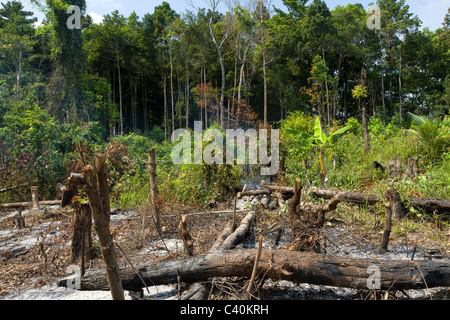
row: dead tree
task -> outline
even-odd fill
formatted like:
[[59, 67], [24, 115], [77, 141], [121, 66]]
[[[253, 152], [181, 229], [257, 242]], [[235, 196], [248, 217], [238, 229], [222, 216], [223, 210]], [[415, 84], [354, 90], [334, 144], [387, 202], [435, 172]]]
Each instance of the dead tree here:
[[62, 188], [61, 203], [61, 208], [64, 208], [72, 204], [72, 201], [75, 196], [77, 196], [78, 192], [78, 186], [73, 184], [69, 184], [67, 188]]
[[391, 189], [386, 192], [386, 197], [388, 202], [385, 203], [385, 225], [382, 239], [378, 250], [381, 254], [387, 251], [388, 244], [391, 231], [391, 226], [392, 210], [394, 205], [393, 201], [394, 196], [393, 195], [396, 191], [393, 189]]
[[105, 157], [102, 153], [96, 151], [94, 163], [94, 167], [87, 165], [83, 168], [83, 174], [72, 174], [69, 179], [69, 183], [77, 184], [82, 187], [83, 191], [87, 194], [94, 219], [96, 229], [99, 239], [102, 255], [106, 265], [106, 271], [109, 287], [113, 300], [124, 300], [124, 293], [121, 282], [114, 245], [113, 237], [110, 231], [110, 211], [109, 188], [107, 177], [107, 169]]
[[148, 152], [148, 168], [150, 176], [149, 190], [150, 194], [150, 201], [156, 227], [159, 233], [161, 231], [160, 216], [157, 204], [158, 192], [157, 181], [157, 177], [156, 168], [157, 170], [156, 152], [154, 148]]
[[294, 195], [288, 202], [288, 215], [291, 227], [294, 234], [294, 241], [290, 248], [291, 250], [302, 251], [313, 251], [317, 253], [321, 251], [320, 238], [320, 232], [324, 224], [325, 218], [325, 214], [336, 209], [338, 204], [343, 201], [342, 195], [338, 193], [325, 205], [318, 205], [310, 203], [305, 203], [301, 202], [301, 195], [302, 187], [299, 179], [295, 179]]
[[38, 189], [40, 189], [36, 186], [32, 186], [34, 187], [31, 187], [32, 201], [32, 210], [40, 210], [38, 195]]
[[192, 256], [193, 254], [193, 242], [190, 233], [187, 228], [187, 224], [186, 220], [187, 216], [183, 215], [179, 224], [180, 234], [184, 244], [184, 248], [185, 252], [188, 256]]
[[71, 263], [77, 263], [80, 258], [82, 259], [82, 264], [86, 260], [92, 260], [92, 238], [91, 234], [92, 220], [91, 209], [89, 203], [79, 203], [75, 205], [73, 217], [72, 228], [72, 234], [71, 257]]

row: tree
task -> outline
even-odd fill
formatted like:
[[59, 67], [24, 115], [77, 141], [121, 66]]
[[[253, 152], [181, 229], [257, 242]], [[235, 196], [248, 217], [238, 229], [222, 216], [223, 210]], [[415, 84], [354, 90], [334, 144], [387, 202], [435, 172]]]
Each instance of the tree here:
[[52, 35], [52, 55], [53, 67], [52, 76], [47, 87], [48, 103], [49, 109], [53, 111], [62, 120], [69, 122], [78, 118], [78, 110], [84, 108], [84, 96], [81, 88], [82, 76], [85, 71], [85, 61], [83, 51], [82, 31], [76, 28], [70, 30], [67, 26], [67, 21], [68, 17], [67, 12], [69, 6], [74, 5], [79, 7], [83, 15], [86, 9], [86, 4], [85, 0], [73, 0], [75, 1], [63, 0], [59, 1], [53, 0], [46, 0], [47, 9], [46, 13], [46, 17], [50, 23]]
[[[9, 1], [5, 4], [2, 3], [2, 7], [0, 10], [0, 28], [2, 28], [2, 33], [0, 37], [0, 42], [2, 50], [7, 56], [12, 57], [14, 69], [16, 90], [20, 91], [22, 83], [23, 67], [25, 59], [32, 51], [35, 43], [32, 39], [35, 33], [33, 25], [37, 20], [36, 18], [28, 18], [34, 15], [33, 13], [28, 11], [23, 11], [24, 7], [19, 1]], [[6, 68], [9, 64], [8, 62], [4, 62]], [[18, 93], [17, 97], [19, 100], [20, 96]]]
[[[386, 53], [382, 52], [384, 61], [384, 56], [387, 56], [387, 64], [389, 80], [389, 104], [391, 116], [393, 112], [394, 94], [394, 78], [393, 74], [394, 70], [395, 53], [395, 49], [402, 40], [398, 37], [402, 35], [404, 36], [417, 29], [421, 23], [418, 17], [409, 12], [409, 5], [405, 4], [405, 0], [378, 0], [377, 3], [381, 11], [381, 29], [379, 32], [381, 42], [382, 50], [386, 49]], [[402, 117], [402, 110], [398, 110], [401, 117]], [[384, 76], [382, 79], [384, 88]], [[383, 89], [383, 96], [385, 93]], [[397, 53], [400, 54], [401, 50]]]
[[270, 14], [267, 9], [265, 5], [265, 1], [258, 1], [255, 13], [258, 19], [260, 30], [261, 39], [262, 55], [263, 74], [264, 96], [264, 127], [267, 127], [267, 110], [268, 106], [267, 85], [267, 73], [266, 66], [267, 68], [266, 47], [266, 29], [265, 25], [266, 21], [270, 19]]
[[[209, 21], [209, 25], [210, 35], [213, 42], [216, 48], [218, 53], [221, 70], [221, 87], [220, 106], [219, 104], [220, 112], [220, 123], [223, 128], [223, 121], [225, 98], [226, 76], [223, 47], [226, 42], [229, 38], [232, 31], [230, 27], [230, 20], [228, 20], [232, 17], [228, 14], [226, 17], [229, 19], [219, 23], [215, 23], [215, 19], [217, 18], [217, 9], [222, 0], [209, 0], [211, 11], [211, 15]], [[217, 34], [219, 33], [218, 30], [222, 36], [220, 40]]]

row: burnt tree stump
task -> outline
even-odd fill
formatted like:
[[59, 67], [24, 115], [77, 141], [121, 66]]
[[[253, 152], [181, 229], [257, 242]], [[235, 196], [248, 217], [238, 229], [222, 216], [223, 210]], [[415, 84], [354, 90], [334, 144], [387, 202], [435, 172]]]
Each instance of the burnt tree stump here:
[[75, 205], [74, 210], [72, 225], [72, 235], [71, 258], [71, 263], [76, 264], [81, 258], [84, 263], [84, 260], [92, 260], [92, 238], [91, 234], [92, 222], [92, 216], [91, 209], [89, 203], [84, 203]]
[[400, 158], [396, 157], [389, 160], [389, 165], [388, 163], [389, 169], [389, 178], [393, 179], [399, 177], [400, 177], [403, 175], [404, 171], [401, 164]]

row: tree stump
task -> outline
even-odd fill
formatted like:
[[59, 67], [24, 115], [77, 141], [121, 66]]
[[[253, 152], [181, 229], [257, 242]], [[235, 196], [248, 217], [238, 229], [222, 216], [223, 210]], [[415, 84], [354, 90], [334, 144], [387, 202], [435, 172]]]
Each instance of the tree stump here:
[[92, 218], [91, 209], [89, 203], [85, 203], [81, 204], [76, 204], [74, 210], [72, 225], [72, 242], [71, 263], [74, 264], [78, 262], [80, 258], [84, 260], [92, 260], [92, 238], [91, 234], [92, 222]]
[[78, 194], [78, 186], [73, 184], [68, 184], [70, 185], [66, 188], [62, 188], [61, 203], [61, 208], [64, 208], [72, 204], [72, 201], [74, 197]]
[[397, 157], [389, 160], [389, 178], [393, 179], [399, 177], [400, 177], [403, 175], [404, 171], [402, 167], [400, 159]]
[[321, 246], [320, 242], [321, 232], [325, 219], [325, 214], [335, 210], [338, 204], [343, 201], [343, 196], [339, 193], [334, 196], [327, 205], [318, 205], [310, 203], [302, 203], [301, 199], [302, 191], [302, 187], [299, 179], [295, 179], [294, 195], [288, 202], [288, 216], [294, 236], [294, 240], [292, 244], [288, 245], [289, 250], [300, 251], [308, 251], [318, 253], [321, 251]]
[[40, 189], [36, 186], [32, 186], [34, 187], [31, 187], [32, 201], [32, 210], [40, 210], [38, 195], [38, 189]]
[[180, 230], [180, 234], [184, 243], [184, 246], [185, 252], [188, 256], [192, 256], [193, 254], [193, 242], [190, 233], [187, 228], [187, 222], [186, 220], [187, 216], [183, 215], [181, 219], [181, 221], [179, 225]]
[[411, 179], [415, 179], [418, 175], [418, 159], [413, 158], [409, 158], [407, 162], [407, 168], [404, 174], [410, 178]]

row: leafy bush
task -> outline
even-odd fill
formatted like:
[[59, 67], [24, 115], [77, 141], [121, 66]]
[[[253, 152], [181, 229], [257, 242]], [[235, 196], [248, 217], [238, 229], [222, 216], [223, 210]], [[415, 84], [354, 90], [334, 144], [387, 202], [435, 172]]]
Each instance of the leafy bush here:
[[0, 159], [3, 170], [17, 169], [17, 176], [9, 176], [8, 181], [0, 181], [0, 185], [10, 186], [16, 182], [23, 181], [23, 177], [27, 177], [25, 181], [39, 186], [41, 197], [46, 198], [53, 198], [56, 184], [64, 181], [68, 176], [68, 169], [75, 160], [75, 147], [77, 143], [83, 141], [88, 144], [96, 145], [98, 138], [94, 132], [96, 124], [90, 125], [62, 124], [36, 103], [32, 89], [28, 94], [24, 94], [24, 98], [20, 101], [11, 100], [11, 104], [3, 118], [3, 123], [0, 129], [0, 138], [3, 155]]

